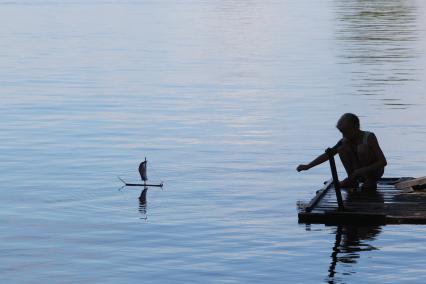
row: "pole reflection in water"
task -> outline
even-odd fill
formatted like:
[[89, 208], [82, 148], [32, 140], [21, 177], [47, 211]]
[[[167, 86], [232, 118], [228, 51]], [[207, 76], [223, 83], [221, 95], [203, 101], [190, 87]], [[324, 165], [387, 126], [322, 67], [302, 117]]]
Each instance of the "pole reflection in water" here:
[[[328, 283], [336, 283], [335, 275], [338, 270], [338, 263], [347, 264], [355, 264], [360, 257], [361, 252], [376, 250], [376, 248], [369, 243], [374, 240], [381, 231], [380, 226], [340, 225], [336, 228], [335, 235], [335, 240], [331, 255], [331, 262], [328, 271]], [[361, 190], [351, 190], [347, 192], [347, 198], [346, 198], [348, 205], [352, 202], [365, 202], [366, 206], [380, 208], [384, 206], [384, 199], [382, 194], [375, 190]], [[346, 271], [343, 273], [348, 274], [354, 273], [355, 269], [352, 271]]]
[[142, 215], [141, 219], [143, 219], [147, 220], [147, 192], [148, 188], [146, 186], [141, 193], [139, 197], [139, 211]]
[[[328, 283], [336, 283], [340, 282], [336, 278], [336, 274], [339, 274], [339, 268], [338, 264], [355, 264], [360, 257], [360, 253], [368, 251], [377, 250], [370, 242], [374, 241], [381, 231], [381, 226], [366, 226], [344, 225], [339, 225], [335, 231], [335, 240], [331, 255], [331, 260], [328, 272]], [[348, 274], [355, 273], [355, 268], [351, 271], [340, 272], [340, 274]]]

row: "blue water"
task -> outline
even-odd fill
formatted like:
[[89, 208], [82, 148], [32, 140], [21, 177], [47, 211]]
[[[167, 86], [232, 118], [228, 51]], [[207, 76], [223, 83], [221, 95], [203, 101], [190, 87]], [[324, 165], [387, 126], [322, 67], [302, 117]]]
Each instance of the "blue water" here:
[[[425, 176], [424, 159], [426, 87], [426, 4], [421, 1], [382, 0], [272, 1], [184, 1], [163, 0], [159, 1], [0, 1], [0, 177], [2, 205], [0, 209], [0, 283], [419, 283], [425, 283], [426, 227], [405, 225], [367, 228], [298, 225], [296, 202], [309, 200], [330, 175], [327, 164], [303, 173], [294, 171], [299, 163], [308, 162], [340, 138], [334, 124], [343, 112], [354, 112], [360, 116], [363, 129], [375, 132], [388, 160], [385, 176]], [[120, 176], [130, 182], [139, 182], [138, 166], [145, 156], [148, 160], [148, 176], [151, 182], [164, 181], [165, 187], [148, 189], [146, 204], [139, 204], [140, 188], [121, 189]]]

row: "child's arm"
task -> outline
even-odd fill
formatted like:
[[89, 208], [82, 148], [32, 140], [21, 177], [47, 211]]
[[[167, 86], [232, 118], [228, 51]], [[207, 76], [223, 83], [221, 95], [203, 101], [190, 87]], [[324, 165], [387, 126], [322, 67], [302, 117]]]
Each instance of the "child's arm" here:
[[[324, 153], [320, 155], [308, 164], [302, 164], [297, 167], [297, 171], [299, 172], [301, 171], [308, 170], [311, 168], [323, 163], [328, 160], [328, 155], [325, 153]], [[334, 155], [337, 154], [337, 148], [341, 146], [342, 140], [340, 140], [335, 146], [331, 148]]]
[[326, 153], [323, 153], [308, 164], [307, 165], [303, 164], [302, 164], [297, 167], [297, 171], [299, 172], [301, 171], [308, 170], [311, 168], [323, 163], [328, 160], [328, 157]]

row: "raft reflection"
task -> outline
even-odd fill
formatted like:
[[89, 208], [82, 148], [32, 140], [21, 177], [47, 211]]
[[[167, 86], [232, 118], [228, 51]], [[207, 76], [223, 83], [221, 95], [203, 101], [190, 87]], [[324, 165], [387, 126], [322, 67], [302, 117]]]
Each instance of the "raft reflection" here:
[[[338, 279], [335, 278], [339, 263], [344, 264], [355, 264], [360, 257], [360, 252], [376, 250], [378, 249], [371, 244], [371, 241], [375, 240], [378, 235], [381, 231], [381, 226], [369, 226], [339, 225], [335, 231], [335, 240], [331, 255], [331, 260], [328, 272], [328, 283], [339, 283]], [[345, 271], [345, 274], [352, 272]]]
[[[360, 257], [360, 252], [376, 250], [377, 248], [371, 245], [371, 241], [375, 240], [381, 231], [381, 227], [377, 225], [338, 225], [335, 231], [335, 240], [331, 255], [331, 262], [328, 271], [328, 283], [338, 283], [335, 278], [336, 272], [336, 267], [339, 263], [346, 264], [355, 264]], [[346, 191], [347, 196], [346, 199], [347, 204], [356, 203], [365, 203], [365, 206], [379, 208], [384, 206], [384, 199], [383, 194], [376, 190], [358, 190], [350, 190]], [[350, 274], [353, 272], [344, 271], [345, 274]]]

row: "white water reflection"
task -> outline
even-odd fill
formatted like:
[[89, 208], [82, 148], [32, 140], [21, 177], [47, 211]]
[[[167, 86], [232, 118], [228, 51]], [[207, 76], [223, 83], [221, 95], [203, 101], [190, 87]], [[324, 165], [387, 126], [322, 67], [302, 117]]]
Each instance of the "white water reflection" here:
[[336, 15], [336, 39], [340, 48], [339, 62], [348, 70], [355, 95], [377, 96], [380, 101], [387, 107], [395, 109], [404, 109], [422, 102], [409, 100], [413, 97], [403, 95], [410, 90], [410, 85], [422, 84], [423, 66], [415, 64], [417, 61], [424, 57], [423, 50], [423, 45], [419, 44], [423, 41], [421, 32], [422, 28], [421, 13], [416, 1], [407, 1], [394, 0], [390, 1], [334, 1], [336, 5], [334, 11]]

